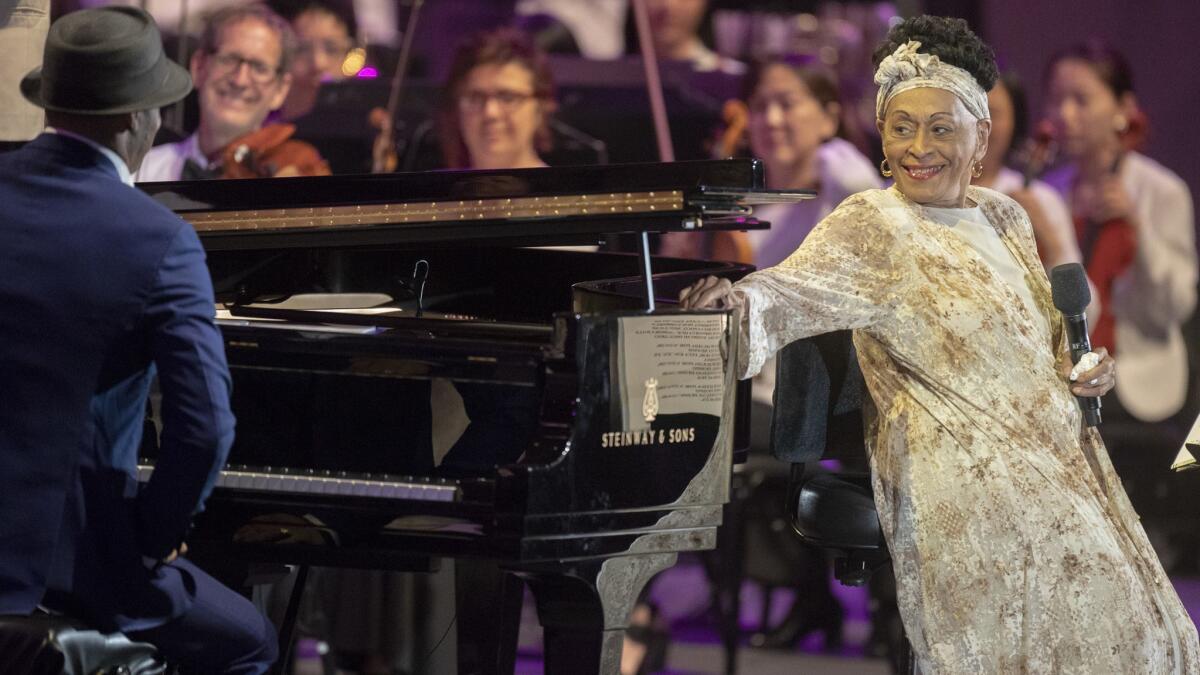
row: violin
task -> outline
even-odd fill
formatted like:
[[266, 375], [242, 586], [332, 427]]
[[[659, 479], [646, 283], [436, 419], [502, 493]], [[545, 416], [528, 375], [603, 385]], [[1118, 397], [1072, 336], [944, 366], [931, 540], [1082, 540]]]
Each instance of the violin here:
[[332, 175], [330, 168], [313, 146], [303, 141], [291, 139], [296, 127], [290, 124], [269, 124], [256, 131], [251, 132], [232, 141], [222, 149], [219, 162], [221, 171], [220, 179]]
[[1044, 172], [1047, 167], [1053, 162], [1056, 154], [1056, 147], [1053, 124], [1048, 120], [1042, 120], [1037, 126], [1034, 133], [1020, 153], [1021, 161], [1024, 165], [1023, 176], [1023, 187], [1028, 188], [1034, 179]]
[[714, 148], [713, 159], [722, 159], [734, 156], [742, 144], [748, 128], [749, 110], [745, 102], [735, 98], [727, 100], [722, 107], [722, 118], [725, 126], [718, 142]]
[[[746, 233], [741, 231], [720, 231], [709, 234], [672, 235], [664, 238], [661, 253], [672, 256], [749, 263], [753, 263], [753, 248]], [[714, 160], [734, 156], [742, 143], [748, 126], [749, 110], [745, 103], [737, 99], [729, 99], [723, 104], [722, 113], [724, 128], [711, 153]]]
[[[734, 156], [742, 143], [748, 127], [749, 113], [748, 105], [738, 99], [728, 99], [722, 107], [722, 116], [726, 126], [716, 147], [715, 160]], [[753, 248], [746, 233], [741, 231], [719, 231], [712, 236], [709, 259], [746, 263], [753, 263]]]

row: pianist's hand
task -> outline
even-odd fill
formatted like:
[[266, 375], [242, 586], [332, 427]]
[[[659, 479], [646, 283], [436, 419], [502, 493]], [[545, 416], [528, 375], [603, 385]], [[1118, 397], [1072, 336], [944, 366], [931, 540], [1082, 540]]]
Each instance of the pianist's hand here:
[[172, 562], [182, 555], [186, 555], [188, 549], [186, 543], [182, 543], [179, 548], [172, 550], [168, 556], [161, 561], [165, 564], [168, 564]]
[[682, 309], [703, 309], [736, 307], [741, 305], [741, 297], [732, 292], [732, 284], [728, 279], [708, 276], [682, 290], [678, 298]]

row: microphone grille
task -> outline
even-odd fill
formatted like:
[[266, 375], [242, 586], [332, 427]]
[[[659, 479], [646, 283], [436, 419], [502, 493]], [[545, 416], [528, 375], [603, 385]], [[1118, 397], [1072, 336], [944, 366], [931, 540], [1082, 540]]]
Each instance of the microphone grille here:
[[1068, 263], [1054, 267], [1051, 273], [1051, 280], [1053, 303], [1060, 312], [1067, 315], [1076, 315], [1083, 314], [1091, 300], [1091, 296], [1083, 266], [1078, 263]]

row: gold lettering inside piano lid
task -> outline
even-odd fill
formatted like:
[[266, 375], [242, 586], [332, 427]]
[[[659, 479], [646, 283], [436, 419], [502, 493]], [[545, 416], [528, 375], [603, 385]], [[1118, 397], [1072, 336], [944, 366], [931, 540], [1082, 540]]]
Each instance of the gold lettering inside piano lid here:
[[670, 213], [684, 209], [683, 191], [675, 190], [658, 191], [441, 201], [437, 202], [402, 202], [361, 205], [241, 210], [179, 214], [199, 232], [322, 230], [354, 229], [374, 226], [481, 221], [494, 221], [622, 214]]

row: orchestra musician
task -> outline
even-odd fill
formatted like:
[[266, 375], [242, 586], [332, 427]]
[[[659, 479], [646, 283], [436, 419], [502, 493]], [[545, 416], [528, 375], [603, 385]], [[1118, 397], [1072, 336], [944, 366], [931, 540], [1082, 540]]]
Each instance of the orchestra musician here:
[[472, 36], [457, 51], [443, 94], [438, 113], [438, 132], [444, 163], [447, 168], [494, 169], [546, 167], [540, 154], [550, 150], [552, 141], [549, 119], [556, 108], [554, 79], [545, 55], [532, 44], [524, 34], [514, 29], [502, 28]]
[[850, 328], [868, 392], [867, 430], [874, 498], [895, 571], [899, 607], [919, 672], [1196, 672], [1200, 667], [1196, 629], [1170, 583], [1123, 489], [1095, 428], [1084, 426], [1076, 396], [1100, 396], [1113, 388], [1116, 378], [1115, 360], [1098, 347], [1099, 365], [1071, 375], [1067, 336], [1036, 250], [1028, 217], [1014, 201], [998, 192], [968, 184], [981, 171], [991, 125], [986, 93], [998, 77], [992, 51], [961, 20], [919, 15], [895, 25], [875, 53], [876, 115], [885, 158], [882, 170], [895, 176], [893, 189], [864, 191], [842, 202], [786, 261], [737, 282], [708, 277], [681, 292], [683, 308], [730, 307], [740, 315], [746, 339], [737, 359], [743, 378], [756, 374], [766, 358], [796, 339]]
[[[706, 42], [706, 37], [711, 41], [713, 9], [710, 0], [646, 0], [652, 38], [657, 59], [684, 62], [697, 72], [719, 72], [731, 75], [743, 75], [747, 70], [745, 64], [717, 53]], [[627, 30], [626, 41], [627, 53], [640, 53], [634, 34]]]
[[[1092, 327], [1092, 342], [1122, 356], [1122, 383], [1105, 412], [1108, 422], [1126, 419], [1157, 423], [1181, 410], [1187, 394], [1187, 351], [1180, 327], [1195, 310], [1198, 267], [1194, 236], [1193, 202], [1187, 186], [1175, 173], [1134, 149], [1144, 123], [1134, 94], [1131, 69], [1125, 59], [1111, 48], [1095, 43], [1068, 48], [1054, 57], [1048, 68], [1048, 115], [1067, 163], [1045, 178], [1069, 203], [1084, 263], [1101, 299], [1101, 317]], [[1180, 442], [1176, 437], [1171, 448], [1163, 448], [1167, 462]], [[1159, 465], [1139, 452], [1140, 460], [1149, 465]]]
[[318, 91], [322, 83], [340, 81], [352, 74], [344, 70], [346, 59], [356, 44], [357, 24], [353, 3], [348, 0], [268, 0], [267, 4], [274, 11], [289, 22], [297, 38], [296, 52], [291, 63], [291, 86], [277, 116], [284, 121], [295, 120], [309, 113], [315, 105]]
[[1091, 42], [1067, 48], [1052, 59], [1047, 70], [1047, 115], [1066, 163], [1045, 178], [1068, 201], [1083, 262], [1100, 298], [1100, 319], [1090, 323], [1092, 344], [1105, 346], [1121, 359], [1122, 379], [1114, 394], [1105, 400], [1102, 434], [1125, 488], [1164, 557], [1171, 557], [1180, 546], [1170, 531], [1171, 505], [1190, 499], [1162, 479], [1161, 468], [1170, 464], [1193, 418], [1186, 408], [1190, 388], [1189, 359], [1200, 353], [1184, 337], [1183, 325], [1195, 311], [1198, 267], [1194, 236], [1193, 202], [1188, 186], [1177, 174], [1137, 150], [1147, 123], [1135, 97], [1131, 67], [1118, 51], [1101, 43]]
[[[166, 58], [154, 20], [140, 9], [114, 7], [69, 13], [50, 26], [43, 67], [31, 71], [20, 84], [24, 97], [45, 110], [50, 129], [22, 148], [0, 156], [0, 267], [0, 296], [9, 310], [0, 315], [0, 374], [5, 398], [0, 410], [0, 614], [30, 614], [39, 605], [67, 614], [104, 632], [122, 631], [132, 639], [152, 643], [168, 661], [191, 672], [251, 675], [266, 672], [277, 655], [276, 631], [251, 603], [182, 557], [191, 521], [210, 492], [233, 442], [234, 420], [229, 405], [230, 381], [221, 334], [214, 323], [213, 290], [200, 241], [191, 226], [132, 186], [131, 171], [137, 170], [160, 125], [159, 108], [183, 98], [192, 87], [188, 72]], [[158, 465], [147, 485], [138, 492], [137, 463], [150, 380], [158, 371], [163, 424]]]
[[200, 119], [196, 132], [180, 142], [152, 148], [134, 179], [139, 182], [210, 178], [277, 177], [330, 174], [328, 166], [311, 145], [290, 138], [294, 128], [286, 124], [264, 124], [269, 113], [283, 105], [293, 80], [289, 70], [296, 50], [294, 33], [286, 21], [262, 4], [231, 5], [216, 12], [207, 22], [198, 48], [191, 58], [190, 69], [198, 91]]

